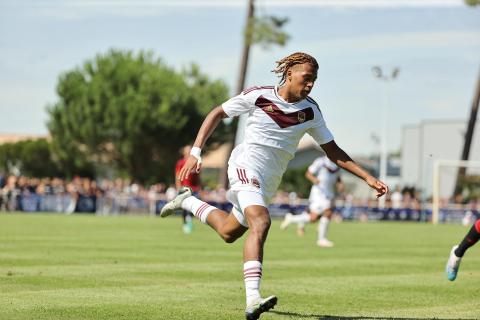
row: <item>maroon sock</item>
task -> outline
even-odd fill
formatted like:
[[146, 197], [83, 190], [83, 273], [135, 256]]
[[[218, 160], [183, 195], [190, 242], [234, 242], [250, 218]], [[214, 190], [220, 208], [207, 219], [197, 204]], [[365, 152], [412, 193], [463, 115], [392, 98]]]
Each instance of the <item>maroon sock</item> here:
[[479, 218], [471, 228], [456, 250], [455, 251], [455, 255], [458, 257], [463, 257], [464, 254], [466, 250], [475, 244], [480, 238], [480, 220]]

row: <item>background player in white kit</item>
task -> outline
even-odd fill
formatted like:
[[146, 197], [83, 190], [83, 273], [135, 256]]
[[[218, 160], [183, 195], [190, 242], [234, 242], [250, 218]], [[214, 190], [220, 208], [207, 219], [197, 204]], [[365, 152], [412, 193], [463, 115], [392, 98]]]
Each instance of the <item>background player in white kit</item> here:
[[309, 198], [309, 213], [305, 212], [298, 215], [287, 213], [284, 220], [279, 227], [284, 230], [292, 223], [296, 223], [302, 231], [306, 223], [319, 221], [318, 228], [318, 236], [317, 245], [321, 247], [332, 247], [333, 243], [327, 239], [328, 224], [333, 213], [334, 201], [336, 190], [340, 185], [339, 167], [326, 156], [323, 156], [316, 159], [308, 168], [305, 175], [308, 180], [312, 183], [312, 186]]
[[229, 160], [228, 173], [231, 188], [226, 196], [233, 205], [232, 214], [220, 210], [194, 197], [189, 188], [182, 189], [177, 197], [162, 208], [161, 216], [165, 217], [181, 209], [189, 210], [199, 219], [213, 228], [225, 242], [232, 242], [239, 238], [249, 229], [244, 245], [244, 278], [246, 293], [245, 319], [258, 319], [260, 314], [274, 307], [277, 302], [277, 296], [271, 296], [265, 299], [261, 298], [259, 288], [262, 275], [263, 249], [271, 223], [270, 217], [267, 207], [277, 188], [289, 162], [293, 157], [300, 139], [305, 133], [309, 133], [319, 144], [328, 156], [339, 166], [356, 175], [377, 191], [378, 198], [388, 192], [388, 187], [382, 182], [373, 177], [357, 165], [342, 149], [338, 147], [326, 125], [318, 105], [308, 95], [312, 89], [317, 76], [318, 65], [315, 59], [308, 54], [297, 52], [278, 61], [274, 72], [281, 76], [280, 86], [254, 87], [246, 90], [212, 110], [205, 119], [198, 133], [189, 158], [180, 172], [179, 179], [183, 180], [191, 171], [200, 169], [200, 153], [208, 138], [221, 120], [226, 117], [233, 117], [242, 114], [248, 114], [244, 141], [234, 148]]

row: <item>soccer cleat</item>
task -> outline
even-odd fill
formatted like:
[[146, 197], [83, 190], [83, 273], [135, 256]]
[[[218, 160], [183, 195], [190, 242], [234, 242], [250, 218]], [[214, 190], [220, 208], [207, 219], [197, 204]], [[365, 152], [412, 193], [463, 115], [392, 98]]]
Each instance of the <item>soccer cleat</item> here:
[[245, 312], [246, 320], [255, 320], [259, 319], [260, 315], [263, 313], [268, 311], [273, 308], [277, 304], [277, 300], [278, 300], [276, 296], [270, 296], [270, 297], [263, 299], [260, 298], [253, 303], [246, 307]]
[[325, 248], [330, 248], [334, 246], [333, 242], [330, 241], [326, 239], [321, 239], [317, 241], [317, 245], [320, 247]]
[[452, 249], [450, 253], [449, 259], [448, 259], [445, 270], [446, 274], [448, 280], [453, 281], [455, 280], [458, 272], [461, 260], [461, 257], [457, 257], [455, 254], [455, 250], [458, 248], [458, 244], [452, 248]]
[[291, 219], [293, 215], [290, 213], [286, 213], [285, 217], [280, 226], [281, 231], [282, 230], [286, 230], [287, 228], [291, 223]]
[[160, 213], [160, 217], [166, 217], [173, 214], [176, 210], [180, 210], [182, 209], [181, 205], [184, 200], [189, 197], [192, 196], [192, 192], [191, 188], [187, 187], [182, 187], [179, 191], [177, 195], [173, 200], [169, 202], [162, 208]]

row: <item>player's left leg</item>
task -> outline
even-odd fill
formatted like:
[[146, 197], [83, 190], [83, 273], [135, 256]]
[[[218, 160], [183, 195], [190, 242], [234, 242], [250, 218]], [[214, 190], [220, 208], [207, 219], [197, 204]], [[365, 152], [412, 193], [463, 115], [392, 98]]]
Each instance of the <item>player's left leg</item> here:
[[318, 220], [320, 216], [317, 210], [311, 205], [310, 208], [310, 212], [304, 211], [300, 214], [296, 215], [294, 215], [291, 213], [287, 213], [284, 218], [280, 226], [280, 229], [285, 230], [289, 225], [293, 223], [297, 224], [297, 228], [304, 228], [305, 224], [310, 223], [312, 223]]
[[245, 314], [247, 320], [255, 320], [259, 318], [260, 314], [267, 311], [275, 306], [277, 302], [277, 296], [271, 296], [262, 300], [260, 293], [260, 283], [262, 275], [263, 254], [264, 246], [271, 223], [271, 221], [267, 207], [256, 205], [252, 205], [243, 210], [249, 226], [250, 231], [244, 243], [244, 276], [246, 292], [246, 305]]
[[288, 212], [286, 213], [282, 222], [280, 225], [280, 229], [282, 230], [286, 230], [290, 224], [294, 223], [298, 224], [302, 224], [308, 223], [310, 219], [309, 214], [305, 211], [304, 210], [301, 214], [295, 215], [292, 213]]
[[480, 238], [480, 219], [475, 222], [475, 223], [471, 228], [460, 244], [453, 247], [446, 265], [446, 272], [447, 278], [451, 281], [455, 280], [458, 272], [462, 257], [463, 257], [467, 249], [477, 243]]
[[305, 234], [305, 225], [308, 223], [313, 223], [319, 220], [320, 216], [320, 214], [312, 209], [311, 208], [309, 213], [305, 212], [298, 216], [298, 220], [296, 221], [297, 225], [297, 235], [300, 236], [304, 236]]
[[318, 228], [318, 237], [317, 244], [318, 246], [327, 248], [329, 247], [333, 247], [333, 243], [329, 240], [327, 239], [328, 227], [333, 212], [331, 208], [325, 209], [319, 221]]

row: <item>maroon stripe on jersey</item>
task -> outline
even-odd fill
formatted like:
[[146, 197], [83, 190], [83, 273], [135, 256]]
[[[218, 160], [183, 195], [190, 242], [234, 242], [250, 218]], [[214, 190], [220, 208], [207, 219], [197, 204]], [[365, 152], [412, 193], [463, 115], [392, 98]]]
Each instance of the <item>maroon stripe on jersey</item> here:
[[334, 173], [338, 171], [339, 171], [339, 170], [338, 166], [336, 169], [333, 169], [324, 164], [322, 167], [325, 167], [330, 173]]
[[244, 89], [243, 94], [247, 94], [253, 91], [263, 89], [272, 89], [275, 87], [273, 86], [255, 86], [251, 87]]
[[282, 128], [285, 128], [303, 123], [310, 120], [314, 120], [314, 113], [312, 108], [310, 107], [294, 112], [290, 113], [286, 113], [281, 110], [278, 106], [271, 101], [262, 96], [261, 96], [256, 100], [255, 105], [260, 108], [275, 122]]
[[319, 106], [315, 100], [309, 96], [306, 97], [307, 101], [308, 101], [312, 103], [318, 107], [319, 107]]
[[241, 175], [241, 170], [237, 168], [236, 171], [237, 169], [237, 174], [239, 179], [241, 180], [242, 184], [245, 184], [246, 182], [243, 178], [242, 173]]

